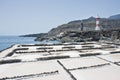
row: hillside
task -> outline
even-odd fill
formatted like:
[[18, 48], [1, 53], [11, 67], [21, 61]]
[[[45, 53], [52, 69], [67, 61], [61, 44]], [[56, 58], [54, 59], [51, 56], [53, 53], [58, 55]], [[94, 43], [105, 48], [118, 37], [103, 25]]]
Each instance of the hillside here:
[[[65, 24], [63, 24], [59, 26], [57, 26], [57, 27], [52, 29], [47, 33], [36, 34], [30, 35], [26, 35], [24, 36], [29, 36], [27, 37], [31, 36], [38, 37], [34, 40], [40, 41], [45, 40], [55, 40], [56, 39], [56, 35], [57, 36], [62, 32], [67, 32], [72, 31], [76, 32], [74, 31], [78, 32], [82, 30], [81, 29], [82, 27], [81, 26], [83, 25], [83, 30], [82, 31], [94, 31], [96, 25], [96, 21], [95, 17], [89, 17], [88, 19], [78, 20], [71, 21]], [[108, 17], [110, 18], [100, 18], [100, 25], [102, 30], [109, 30], [116, 29], [120, 29], [120, 15], [114, 15], [112, 16]]]
[[120, 20], [120, 14], [118, 14], [116, 15], [110, 16], [109, 19]]

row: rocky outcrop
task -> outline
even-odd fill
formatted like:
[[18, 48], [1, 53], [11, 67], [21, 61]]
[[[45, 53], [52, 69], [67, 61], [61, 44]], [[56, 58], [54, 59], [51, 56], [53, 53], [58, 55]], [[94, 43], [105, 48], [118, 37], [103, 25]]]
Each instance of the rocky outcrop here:
[[[35, 34], [31, 35], [27, 35], [27, 36], [38, 37], [34, 40], [36, 41], [51, 40], [59, 40], [63, 42], [70, 41], [78, 41], [93, 40], [99, 40], [99, 35], [100, 35], [111, 38], [113, 40], [114, 38], [118, 38], [119, 37], [118, 33], [120, 32], [115, 33], [114, 31], [113, 34], [109, 31], [119, 30], [120, 28], [120, 19], [118, 19], [120, 16], [120, 15], [115, 15], [113, 16], [112, 16], [108, 18], [100, 18], [100, 26], [102, 30], [100, 33], [102, 34], [97, 34], [99, 33], [95, 31], [96, 21], [97, 20], [93, 17], [87, 18], [89, 19], [78, 20], [72, 21], [66, 24], [64, 24], [52, 29], [47, 33]], [[64, 32], [64, 36], [63, 34]]]
[[[96, 37], [98, 37], [96, 34], [98, 34], [94, 32], [95, 26], [95, 19], [93, 18], [88, 19], [90, 20], [84, 20], [82, 21], [83, 25], [83, 29], [81, 31], [81, 20], [79, 21], [74, 21], [67, 23], [69, 24], [64, 24], [60, 26], [59, 26], [56, 28], [54, 28], [48, 32], [45, 36], [39, 37], [36, 38], [37, 41], [48, 40], [57, 40], [59, 39], [55, 37], [57, 37], [61, 34], [59, 33], [65, 33], [67, 36], [69, 33], [69, 36], [64, 37], [64, 36], [60, 39], [59, 40], [63, 42], [70, 41], [80, 41], [89, 40], [92, 38], [89, 36], [94, 35], [96, 35], [97, 36], [92, 37], [94, 36], [91, 37], [98, 39], [100, 39]], [[102, 27], [101, 27], [103, 31], [104, 29], [104, 32], [106, 29], [106, 33], [105, 31], [104, 34], [103, 35], [107, 36], [105, 37], [109, 36], [109, 38], [111, 34], [109, 33], [112, 33], [108, 31], [110, 31], [116, 29], [114, 30], [120, 29], [120, 20], [110, 20], [105, 19], [101, 20], [101, 23], [100, 23]], [[76, 32], [77, 33], [72, 33], [72, 32]], [[83, 33], [78, 33], [78, 32], [82, 32]], [[72, 37], [73, 36], [75, 37]]]
[[41, 41], [46, 40], [58, 40], [64, 43], [65, 42], [77, 42], [90, 41], [94, 41], [105, 40], [109, 40], [114, 41], [119, 40], [120, 42], [120, 29], [116, 29], [118, 30], [108, 30], [94, 31], [67, 31], [61, 34], [62, 35], [57, 35], [53, 37], [54, 36], [50, 37], [42, 38], [38, 39]]
[[[76, 32], [68, 32], [68, 34], [67, 35], [62, 37], [60, 40], [62, 42], [75, 42], [88, 41], [93, 41], [106, 40], [116, 41], [120, 41], [120, 30], [104, 30], [100, 31], [88, 31]], [[71, 36], [71, 34], [73, 34], [74, 33], [74, 36]]]

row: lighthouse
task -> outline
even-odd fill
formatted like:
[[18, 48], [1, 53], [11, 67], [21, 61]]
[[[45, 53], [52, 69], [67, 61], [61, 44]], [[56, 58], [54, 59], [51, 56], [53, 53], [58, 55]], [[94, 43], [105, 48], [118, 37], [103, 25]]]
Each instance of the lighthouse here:
[[96, 25], [95, 30], [100, 30], [100, 19], [98, 15], [96, 18]]

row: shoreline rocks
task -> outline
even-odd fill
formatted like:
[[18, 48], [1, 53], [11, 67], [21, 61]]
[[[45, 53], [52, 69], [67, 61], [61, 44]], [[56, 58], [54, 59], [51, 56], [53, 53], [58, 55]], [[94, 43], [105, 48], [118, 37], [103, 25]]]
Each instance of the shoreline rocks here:
[[[93, 40], [94, 42], [94, 40], [97, 41], [101, 39], [107, 39], [105, 40], [112, 39], [110, 40], [115, 41], [119, 39], [120, 38], [119, 33], [120, 35], [120, 19], [106, 18], [100, 18], [100, 25], [101, 31], [95, 31], [96, 21], [95, 17], [89, 17], [91, 18], [80, 20], [76, 20], [69, 22], [65, 24], [63, 24], [57, 27], [50, 30], [49, 32], [45, 33], [33, 34], [27, 35], [23, 35], [23, 37], [36, 37], [35, 41], [53, 41], [57, 40], [61, 42], [74, 42], [89, 41]], [[119, 17], [120, 15], [115, 15], [112, 17], [117, 17], [115, 16]]]
[[100, 31], [68, 31], [63, 33], [65, 34], [53, 36], [44, 37], [40, 38], [42, 37], [38, 37], [37, 36], [36, 41], [45, 41], [43, 40], [49, 41], [53, 41], [57, 40], [63, 43], [66, 42], [77, 42], [92, 41], [107, 40], [111, 39], [109, 40], [113, 41], [120, 40], [120, 30], [104, 30]]

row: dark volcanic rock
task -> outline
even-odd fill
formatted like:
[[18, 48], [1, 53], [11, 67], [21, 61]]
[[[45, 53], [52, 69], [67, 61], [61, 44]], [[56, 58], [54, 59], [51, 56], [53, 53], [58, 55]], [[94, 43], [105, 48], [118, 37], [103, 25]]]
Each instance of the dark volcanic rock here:
[[[55, 28], [54, 28], [48, 32], [48, 36], [54, 36], [58, 35], [62, 32], [73, 31], [81, 31], [82, 26], [81, 25], [82, 22], [83, 26], [83, 31], [94, 31], [95, 29], [96, 23], [96, 19], [94, 17], [90, 17], [90, 18], [82, 20], [78, 20], [69, 22], [68, 24], [64, 24], [59, 26]], [[120, 29], [120, 20], [114, 20], [105, 18], [101, 18], [100, 21], [100, 23], [101, 29], [105, 30]]]
[[67, 31], [67, 35], [61, 38], [61, 42], [77, 42], [90, 41], [98, 41], [100, 38], [100, 32], [98, 31], [84, 31], [80, 32], [79, 30], [78, 32], [74, 31], [70, 32], [72, 31], [68, 32]]
[[27, 36], [38, 37], [34, 40], [38, 41], [49, 40], [60, 40], [62, 42], [68, 42], [79, 41], [94, 40], [96, 41], [104, 37], [111, 38], [113, 40], [119, 39], [120, 36], [118, 34], [120, 33], [119, 31], [115, 32], [112, 31], [116, 30], [114, 31], [119, 30], [120, 30], [120, 15], [115, 15], [113, 16], [112, 16], [108, 18], [100, 18], [100, 26], [102, 30], [103, 31], [98, 32], [100, 31], [95, 31], [96, 21], [97, 20], [93, 17], [91, 17], [87, 19], [82, 20], [78, 20], [72, 21], [66, 24], [64, 24], [52, 29], [47, 33], [35, 34], [31, 35], [27, 35]]

